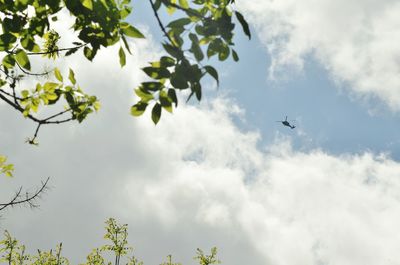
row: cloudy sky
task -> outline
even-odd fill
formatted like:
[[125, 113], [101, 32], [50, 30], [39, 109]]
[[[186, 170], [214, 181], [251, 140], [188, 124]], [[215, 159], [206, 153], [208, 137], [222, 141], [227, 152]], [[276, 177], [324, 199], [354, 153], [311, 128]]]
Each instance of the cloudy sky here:
[[[169, 253], [184, 264], [194, 264], [193, 257], [197, 247], [207, 250], [216, 245], [223, 264], [281, 265], [326, 265], [330, 264], [353, 265], [399, 264], [400, 180], [400, 140], [398, 136], [400, 115], [400, 2], [392, 0], [303, 0], [240, 0], [236, 5], [247, 17], [252, 27], [253, 39], [249, 42], [238, 29], [236, 43], [241, 59], [238, 63], [228, 62], [219, 66], [221, 84], [218, 90], [210, 79], [205, 85], [207, 97], [200, 103], [181, 104], [173, 115], [164, 115], [156, 127], [148, 117], [134, 118], [129, 115], [129, 107], [135, 100], [132, 89], [145, 78], [139, 68], [162, 52], [158, 43], [161, 35], [145, 1], [135, 3], [133, 21], [148, 35], [147, 39], [133, 42], [134, 54], [123, 69], [118, 68], [117, 48], [101, 52], [92, 64], [77, 56], [60, 62], [65, 69], [73, 68], [82, 87], [100, 97], [102, 110], [83, 123], [41, 128], [39, 148], [24, 143], [25, 138], [32, 135], [35, 125], [20, 117], [6, 105], [0, 104], [1, 141], [0, 149], [16, 167], [15, 179], [0, 178], [0, 197], [4, 202], [18, 186], [33, 187], [50, 175], [50, 188], [41, 200], [39, 209], [15, 208], [2, 213], [0, 229], [7, 229], [24, 243], [32, 253], [38, 248], [50, 249], [62, 240], [65, 254], [74, 263], [82, 262], [91, 249], [102, 244], [104, 222], [109, 216], [129, 225], [129, 239], [137, 256], [147, 264], [160, 264]], [[283, 119], [286, 115], [297, 125], [296, 129], [291, 130], [274, 121]], [[69, 32], [63, 32], [63, 42], [68, 43]], [[62, 21], [69, 24], [67, 16]]]

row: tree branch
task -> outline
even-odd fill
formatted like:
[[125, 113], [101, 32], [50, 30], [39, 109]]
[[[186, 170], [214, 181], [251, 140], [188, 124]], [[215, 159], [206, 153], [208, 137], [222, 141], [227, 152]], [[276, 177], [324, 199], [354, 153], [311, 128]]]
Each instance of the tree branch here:
[[[79, 49], [83, 47], [88, 45], [90, 43], [84, 43], [86, 44], [77, 45], [79, 46], [65, 48], [55, 49], [50, 51], [38, 52], [28, 52], [25, 54], [30, 55], [44, 55], [48, 54], [61, 52], [64, 51], [69, 51], [75, 49]], [[7, 52], [9, 54], [15, 54], [14, 50], [9, 51], [9, 50], [4, 51]]]
[[[30, 143], [34, 143], [35, 138], [36, 140], [41, 125], [46, 124], [59, 124], [68, 122], [74, 119], [72, 117], [61, 120], [50, 120], [52, 119], [62, 115], [72, 110], [69, 108], [63, 111], [62, 111], [43, 119], [39, 119], [29, 114], [26, 117], [37, 123], [37, 125], [33, 138], [28, 141]], [[15, 103], [6, 97], [5, 95], [10, 96], [12, 95], [0, 89], [0, 99], [4, 101], [11, 106], [23, 114], [24, 110], [16, 101]]]
[[50, 178], [47, 178], [45, 182], [41, 181], [41, 187], [32, 194], [27, 193], [26, 191], [25, 198], [20, 198], [24, 196], [22, 196], [22, 185], [11, 200], [10, 202], [4, 203], [0, 203], [0, 211], [10, 206], [12, 207], [16, 205], [23, 204], [29, 204], [30, 207], [36, 207], [39, 205], [34, 204], [34, 200], [40, 198], [41, 194], [46, 190], [48, 182]]
[[174, 41], [171, 39], [166, 30], [163, 24], [162, 23], [160, 18], [158, 14], [155, 6], [152, 0], [149, 0], [150, 3], [154, 14], [162, 31], [164, 34], [168, 39], [171, 44], [171, 45], [176, 46]]
[[51, 71], [47, 71], [42, 73], [34, 73], [27, 71], [16, 61], [17, 62], [15, 62], [19, 69], [24, 73], [28, 75], [35, 76], [44, 76], [49, 74], [50, 72]]
[[0, 93], [4, 93], [3, 94], [8, 96], [15, 100], [23, 100], [23, 99], [17, 96], [16, 95], [13, 90], [13, 94], [10, 93], [1, 89], [0, 88]]
[[41, 52], [28, 52], [27, 55], [44, 55], [53, 53], [58, 52], [56, 53], [63, 51], [68, 51], [76, 49], [79, 49], [83, 47], [88, 45], [88, 43], [84, 43], [86, 44], [82, 44], [74, 47], [64, 48], [56, 49], [51, 51]]

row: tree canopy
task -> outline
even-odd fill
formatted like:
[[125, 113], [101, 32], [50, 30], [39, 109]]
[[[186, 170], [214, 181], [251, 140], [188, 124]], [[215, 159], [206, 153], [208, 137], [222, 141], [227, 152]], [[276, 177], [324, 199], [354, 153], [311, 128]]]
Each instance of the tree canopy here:
[[[118, 56], [121, 67], [125, 65], [132, 51], [128, 38], [145, 38], [141, 31], [128, 21], [132, 11], [131, 0], [0, 0], [0, 100], [13, 108], [22, 115], [37, 124], [33, 136], [27, 139], [28, 143], [36, 145], [40, 127], [50, 124], [60, 124], [74, 121], [83, 122], [90, 114], [99, 110], [100, 104], [96, 96], [87, 94], [79, 84], [79, 74], [70, 68], [64, 73], [56, 66], [51, 69], [44, 68], [45, 60], [54, 60], [57, 66], [57, 59], [79, 52], [88, 60], [92, 61], [100, 49], [118, 45]], [[239, 22], [245, 34], [251, 39], [249, 27], [243, 15], [235, 9], [235, 0], [149, 0], [149, 6], [164, 38], [161, 44], [166, 54], [146, 66], [139, 66], [150, 80], [141, 83], [133, 92], [140, 98], [131, 108], [130, 113], [134, 116], [141, 116], [147, 109], [151, 108], [151, 119], [156, 125], [160, 120], [163, 110], [171, 113], [178, 105], [177, 91], [190, 91], [187, 101], [193, 96], [200, 101], [202, 97], [202, 78], [208, 74], [219, 84], [218, 71], [211, 65], [205, 64], [206, 58], [216, 57], [220, 61], [225, 61], [230, 57], [235, 61], [239, 60], [238, 53], [233, 49], [235, 21]], [[63, 25], [67, 28], [72, 27], [75, 33], [76, 40], [72, 41], [68, 47], [59, 47], [61, 36], [52, 26], [61, 12], [67, 12], [74, 20], [73, 25]], [[3, 154], [0, 158], [0, 173], [12, 177], [13, 165], [6, 162], [7, 158]], [[44, 77], [45, 82], [40, 82], [28, 89], [19, 88], [20, 80], [30, 80], [35, 81], [37, 77]], [[170, 14], [170, 21], [162, 22], [159, 12]], [[45, 109], [46, 116], [38, 114], [40, 109]], [[33, 63], [32, 57], [41, 58]]]
[[[97, 96], [87, 94], [79, 84], [79, 74], [70, 68], [64, 72], [61, 67], [57, 67], [60, 59], [80, 52], [88, 61], [93, 61], [99, 50], [118, 45], [118, 57], [120, 66], [124, 67], [132, 51], [128, 39], [146, 37], [137, 27], [129, 22], [132, 10], [131, 0], [0, 0], [0, 100], [25, 118], [37, 124], [33, 136], [27, 139], [28, 144], [38, 145], [39, 130], [45, 125], [66, 123], [74, 121], [81, 123], [92, 113], [101, 109]], [[147, 109], [151, 109], [151, 118], [155, 125], [159, 122], [163, 111], [172, 112], [178, 105], [178, 91], [189, 91], [187, 101], [194, 96], [199, 102], [202, 98], [202, 79], [207, 75], [213, 78], [219, 84], [218, 71], [211, 65], [204, 62], [213, 57], [225, 62], [230, 56], [234, 61], [239, 61], [239, 55], [234, 49], [234, 30], [236, 20], [240, 24], [245, 34], [251, 39], [249, 27], [242, 14], [235, 9], [235, 0], [149, 0], [149, 6], [163, 36], [162, 46], [165, 52], [159, 59], [144, 66], [138, 65], [149, 78], [133, 90], [139, 99], [130, 109], [131, 116], [141, 116]], [[25, 254], [25, 245], [21, 245], [6, 230], [4, 240], [0, 241], [0, 261], [12, 264], [68, 264], [68, 260], [61, 255], [62, 244], [53, 251], [38, 251], [37, 255]], [[110, 240], [111, 244], [94, 249], [87, 257], [86, 264], [106, 264], [106, 259], [102, 254], [107, 251], [115, 252], [115, 265], [120, 264], [120, 259], [125, 256], [132, 250], [127, 244], [127, 226], [117, 224], [113, 218], [107, 221], [105, 238]], [[22, 186], [8, 202], [0, 202], [0, 211], [10, 206], [25, 204], [35, 207], [35, 200], [45, 191], [48, 179], [34, 193], [22, 192]], [[75, 39], [67, 47], [60, 47], [61, 35], [53, 27], [62, 12], [68, 13], [74, 20], [73, 25], [62, 25], [66, 28], [72, 28], [75, 33]], [[220, 263], [216, 257], [217, 251], [214, 247], [208, 256], [199, 248], [195, 259], [202, 265], [206, 265]], [[14, 166], [7, 161], [7, 157], [0, 153], [0, 175], [13, 176]], [[36, 84], [27, 89], [20, 88], [21, 80], [30, 80]], [[127, 259], [127, 264], [143, 264], [133, 256]], [[177, 265], [169, 255], [163, 265]], [[171, 15], [167, 22], [161, 20], [160, 12]], [[45, 63], [49, 60], [53, 60], [54, 68], [46, 68]], [[37, 77], [43, 77], [39, 83]]]
[[[60, 57], [66, 57], [80, 51], [87, 60], [92, 61], [100, 49], [118, 45], [119, 62], [122, 68], [128, 59], [126, 55], [132, 53], [128, 38], [146, 38], [137, 27], [127, 21], [133, 8], [129, 0], [0, 0], [0, 21], [2, 28], [0, 39], [0, 99], [37, 124], [36, 130], [28, 142], [37, 145], [37, 138], [40, 127], [47, 124], [57, 124], [73, 121], [83, 122], [89, 114], [99, 110], [100, 105], [96, 96], [86, 94], [80, 86], [74, 70], [70, 68], [67, 72], [63, 73], [56, 66], [52, 69], [41, 69], [32, 63], [33, 56], [56, 60]], [[234, 0], [154, 0], [149, 0], [149, 5], [164, 37], [162, 45], [166, 53], [157, 60], [141, 68], [150, 80], [140, 84], [134, 91], [140, 100], [131, 107], [131, 115], [140, 116], [147, 108], [151, 108], [151, 118], [156, 125], [159, 121], [163, 110], [169, 112], [178, 106], [177, 91], [190, 90], [189, 100], [193, 95], [200, 101], [202, 97], [201, 79], [208, 74], [219, 83], [218, 71], [212, 66], [204, 64], [206, 54], [208, 59], [215, 56], [222, 62], [231, 56], [235, 62], [240, 59], [234, 48], [234, 18], [241, 24], [245, 34], [250, 38], [249, 27], [242, 14], [234, 9]], [[59, 47], [59, 42], [62, 37], [51, 25], [64, 10], [74, 19], [74, 25], [64, 25], [72, 28], [76, 34], [76, 40], [71, 43], [69, 47]], [[47, 82], [39, 82], [30, 89], [19, 89], [19, 80], [45, 75]], [[37, 114], [40, 108], [48, 108], [56, 111], [44, 117]], [[165, 23], [160, 19], [159, 12], [167, 12], [173, 19]]]
[[[21, 115], [36, 124], [34, 135], [26, 140], [29, 144], [38, 145], [39, 130], [45, 125], [66, 123], [74, 121], [81, 123], [92, 113], [101, 109], [97, 96], [87, 94], [79, 84], [79, 74], [70, 68], [64, 72], [61, 67], [57, 67], [60, 59], [80, 52], [88, 61], [93, 61], [99, 50], [118, 45], [118, 57], [120, 66], [124, 67], [133, 51], [129, 44], [129, 39], [146, 37], [136, 26], [129, 22], [132, 11], [131, 0], [0, 0], [0, 100]], [[155, 125], [159, 122], [163, 111], [172, 112], [178, 105], [178, 91], [189, 91], [187, 101], [194, 96], [199, 102], [202, 98], [202, 80], [207, 74], [219, 84], [218, 71], [211, 65], [204, 62], [215, 56], [220, 61], [225, 61], [230, 57], [235, 61], [239, 61], [239, 54], [233, 49], [235, 21], [239, 22], [245, 34], [251, 39], [249, 27], [242, 14], [235, 9], [235, 0], [149, 0], [149, 6], [163, 36], [162, 46], [165, 52], [159, 59], [144, 66], [138, 65], [149, 78], [133, 90], [139, 99], [129, 110], [133, 116], [141, 116], [147, 109], [151, 109], [151, 118]], [[27, 255], [24, 247], [6, 231], [4, 240], [0, 241], [0, 261], [12, 264], [68, 264], [68, 260], [61, 256], [61, 244], [53, 251], [39, 251], [37, 255]], [[106, 237], [112, 243], [95, 249], [88, 255], [86, 264], [106, 264], [103, 252], [110, 251], [115, 253], [115, 264], [120, 264], [120, 258], [127, 255], [131, 249], [127, 244], [127, 226], [117, 224], [113, 218], [106, 222]], [[67, 28], [72, 28], [75, 33], [75, 40], [65, 47], [60, 47], [61, 34], [53, 27], [62, 12], [68, 13], [74, 20], [72, 25], [62, 24]], [[34, 207], [34, 202], [46, 188], [48, 179], [33, 193], [22, 192], [22, 187], [9, 202], [0, 203], [0, 210], [19, 204], [27, 204]], [[216, 258], [217, 250], [213, 248], [208, 256], [199, 249], [195, 258], [202, 265], [220, 263]], [[13, 176], [14, 166], [7, 161], [7, 157], [0, 153], [0, 175]], [[27, 89], [20, 88], [21, 80], [30, 80], [36, 84]], [[127, 260], [127, 264], [142, 264], [134, 256]], [[169, 21], [165, 22], [161, 20], [160, 12], [171, 15]], [[52, 60], [55, 66], [49, 69], [45, 67], [47, 60]], [[162, 265], [174, 265], [170, 255]], [[39, 83], [37, 77], [43, 77]]]

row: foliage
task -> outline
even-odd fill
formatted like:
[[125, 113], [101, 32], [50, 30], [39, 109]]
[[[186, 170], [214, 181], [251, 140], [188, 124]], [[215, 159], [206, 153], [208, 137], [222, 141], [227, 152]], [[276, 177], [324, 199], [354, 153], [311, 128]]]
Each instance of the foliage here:
[[[127, 17], [131, 14], [132, 8], [130, 0], [0, 0], [0, 100], [12, 107], [26, 118], [36, 123], [36, 129], [32, 137], [26, 141], [36, 146], [40, 127], [49, 124], [60, 124], [72, 121], [83, 122], [90, 114], [99, 110], [100, 104], [96, 96], [87, 94], [80, 86], [73, 68], [63, 73], [58, 66], [51, 69], [44, 68], [46, 60], [54, 60], [72, 55], [80, 50], [87, 60], [92, 61], [101, 48], [119, 45], [118, 56], [121, 68], [127, 63], [127, 55], [132, 53], [127, 39], [146, 37], [134, 26], [127, 22]], [[234, 0], [148, 0], [165, 39], [162, 44], [166, 54], [142, 69], [149, 78], [135, 89], [135, 94], [141, 99], [131, 107], [131, 115], [136, 116], [142, 115], [148, 107], [152, 105], [151, 118], [156, 125], [159, 121], [163, 110], [171, 113], [178, 105], [177, 91], [189, 91], [187, 101], [194, 95], [199, 102], [202, 98], [202, 79], [209, 74], [219, 84], [219, 73], [212, 65], [204, 64], [205, 59], [216, 58], [220, 61], [224, 61], [231, 57], [235, 62], [240, 59], [234, 48], [234, 18], [240, 23], [245, 34], [251, 39], [249, 27], [243, 16], [234, 9]], [[94, 250], [87, 256], [86, 264], [113, 264], [104, 257], [104, 252], [112, 252], [115, 256], [114, 264], [120, 264], [120, 259], [125, 258], [128, 265], [143, 265], [133, 256], [127, 257], [132, 251], [127, 242], [127, 225], [118, 225], [114, 219], [108, 219], [105, 238], [112, 242]], [[11, 264], [69, 264], [68, 260], [61, 255], [62, 244], [58, 245], [54, 251], [40, 251], [35, 255], [25, 254], [25, 245], [22, 245], [6, 231], [0, 245], [0, 262]], [[61, 35], [51, 27], [61, 11], [66, 11], [75, 19], [72, 28], [76, 34], [76, 38], [69, 47], [59, 47]], [[9, 203], [0, 203], [0, 210], [10, 206], [27, 203], [34, 208], [33, 202], [46, 189], [48, 178], [35, 193], [22, 195], [22, 186]], [[216, 258], [217, 249], [213, 248], [210, 255], [206, 255], [198, 249], [196, 259], [203, 265], [220, 263]], [[0, 155], [0, 173], [11, 177], [14, 169], [12, 164], [8, 164], [5, 156]], [[22, 79], [35, 79], [43, 76], [45, 81], [37, 82], [32, 88], [22, 89], [18, 86]], [[159, 16], [159, 11], [165, 11], [175, 19], [164, 25]], [[170, 254], [162, 265], [177, 265]], [[31, 57], [41, 57], [39, 64], [35, 66]], [[40, 109], [46, 109], [47, 116], [39, 115]]]
[[211, 254], [209, 255], [204, 254], [204, 252], [200, 249], [198, 247], [197, 252], [197, 256], [193, 259], [197, 259], [198, 260], [200, 265], [204, 265], [217, 264], [222, 263], [217, 259], [216, 254], [217, 256], [217, 248], [215, 247], [214, 246], [211, 250]]
[[[44, 69], [46, 61], [70, 56], [80, 50], [85, 58], [91, 61], [96, 57], [98, 50], [119, 44], [118, 56], [121, 67], [125, 66], [127, 59], [126, 53], [132, 53], [128, 43], [128, 38], [142, 38], [146, 37], [134, 26], [126, 21], [132, 10], [130, 0], [0, 0], [0, 99], [19, 112], [26, 118], [36, 123], [36, 129], [32, 137], [27, 139], [27, 144], [38, 145], [37, 137], [41, 126], [49, 124], [60, 124], [72, 121], [82, 122], [92, 113], [100, 110], [100, 104], [96, 96], [86, 94], [77, 81], [75, 73], [71, 68], [65, 73], [58, 68]], [[235, 62], [239, 60], [238, 54], [233, 48], [234, 16], [240, 24], [245, 34], [251, 39], [249, 27], [242, 14], [234, 10], [234, 0], [148, 0], [165, 39], [162, 44], [166, 54], [142, 69], [150, 78], [138, 86], [134, 91], [140, 100], [131, 107], [131, 115], [136, 116], [142, 115], [148, 107], [152, 105], [151, 118], [156, 125], [159, 121], [163, 110], [172, 113], [174, 107], [178, 106], [177, 92], [186, 90], [190, 91], [187, 101], [194, 95], [200, 101], [202, 97], [202, 87], [201, 82], [204, 76], [209, 75], [219, 84], [219, 76], [217, 71], [212, 65], [203, 65], [206, 53], [207, 58], [217, 57], [219, 61], [225, 61], [230, 55]], [[75, 19], [72, 28], [76, 34], [76, 40], [72, 42], [70, 47], [59, 47], [59, 42], [62, 37], [53, 27], [53, 22], [58, 20], [58, 15], [65, 10]], [[0, 154], [0, 173], [11, 177], [14, 168], [12, 164], [6, 164], [6, 157]], [[45, 80], [28, 89], [21, 89], [18, 85], [22, 79], [35, 79], [43, 76]], [[161, 10], [171, 15], [177, 13], [165, 27], [158, 14]], [[41, 57], [38, 67], [43, 66], [43, 70], [37, 71], [38, 66], [34, 67], [32, 57]], [[47, 109], [48, 116], [38, 115], [41, 108]]]
[[[95, 249], [87, 256], [86, 261], [80, 265], [99, 265], [112, 264], [117, 265], [121, 264], [134, 265], [143, 265], [143, 262], [139, 261], [132, 253], [132, 247], [129, 246], [127, 240], [128, 233], [126, 224], [122, 225], [118, 224], [114, 219], [111, 218], [106, 221], [106, 233], [104, 238], [109, 240], [110, 243]], [[65, 265], [69, 264], [68, 259], [62, 256], [62, 244], [57, 245], [56, 250], [42, 251], [38, 250], [37, 255], [25, 254], [26, 247], [20, 244], [16, 239], [12, 237], [8, 231], [4, 231], [4, 239], [0, 243], [0, 262], [15, 265]], [[198, 260], [200, 265], [208, 265], [221, 263], [216, 259], [217, 249], [212, 247], [210, 256], [205, 254], [199, 248], [197, 251], [197, 255], [194, 259]], [[173, 263], [171, 254], [167, 256], [167, 261], [160, 264], [161, 265], [180, 265], [180, 263]], [[114, 262], [109, 261], [106, 257], [108, 257], [108, 252], [114, 253]], [[127, 262], [122, 264], [121, 258]]]
[[[85, 93], [76, 80], [74, 71], [70, 68], [67, 73], [63, 73], [57, 68], [49, 70], [33, 71], [31, 56], [40, 56], [55, 60], [59, 57], [66, 57], [80, 50], [88, 60], [93, 60], [98, 50], [102, 47], [108, 47], [120, 42], [125, 44], [125, 49], [129, 50], [126, 39], [130, 37], [137, 38], [145, 37], [136, 28], [124, 21], [131, 11], [129, 0], [67, 0], [63, 1], [59, 0], [0, 0], [0, 22], [1, 26], [0, 43], [0, 99], [8, 104], [28, 118], [38, 124], [33, 137], [27, 141], [32, 144], [37, 144], [36, 140], [40, 126], [47, 124], [59, 124], [75, 120], [81, 122], [91, 113], [98, 110], [100, 106], [96, 97]], [[63, 10], [67, 10], [75, 20], [73, 27], [77, 34], [77, 39], [67, 48], [60, 48], [58, 44], [61, 37], [52, 27], [52, 21], [57, 21], [57, 15]], [[46, 82], [38, 82], [32, 89], [20, 89], [17, 85], [20, 80], [41, 76], [46, 78]], [[59, 110], [43, 118], [38, 115], [39, 108], [43, 107]], [[64, 105], [64, 110], [60, 110], [59, 104]], [[42, 60], [42, 65], [46, 62]]]
[[[41, 125], [63, 123], [75, 120], [81, 122], [91, 113], [98, 110], [100, 106], [96, 96], [86, 94], [77, 81], [73, 69], [64, 74], [57, 67], [36, 72], [31, 57], [40, 56], [55, 60], [61, 57], [67, 57], [81, 49], [84, 57], [91, 61], [96, 57], [98, 50], [119, 44], [118, 57], [122, 68], [126, 63], [128, 54], [132, 53], [128, 43], [128, 38], [142, 38], [146, 37], [134, 26], [127, 22], [127, 18], [133, 9], [129, 0], [0, 0], [0, 99], [37, 124], [36, 132], [27, 142], [37, 144], [36, 138]], [[202, 65], [206, 54], [208, 59], [215, 56], [221, 61], [225, 61], [230, 55], [235, 62], [239, 60], [238, 54], [233, 48], [234, 16], [241, 25], [245, 34], [250, 38], [249, 26], [242, 15], [234, 9], [234, 0], [154, 0], [148, 0], [161, 30], [165, 36], [165, 40], [162, 44], [166, 54], [142, 69], [148, 76], [150, 80], [143, 83], [134, 90], [140, 100], [131, 107], [131, 115], [139, 116], [152, 104], [152, 119], [155, 124], [160, 120], [162, 111], [172, 112], [178, 104], [177, 91], [190, 90], [188, 100], [194, 95], [199, 101], [202, 97], [201, 81], [204, 76], [209, 75], [219, 83], [218, 71], [212, 65]], [[64, 9], [75, 19], [72, 27], [76, 34], [76, 40], [72, 42], [70, 47], [59, 47], [59, 42], [62, 37], [53, 28], [53, 22], [58, 20], [58, 16]], [[39, 82], [31, 89], [19, 89], [18, 84], [19, 80], [42, 76], [46, 78], [46, 82]], [[176, 12], [174, 19], [164, 26], [158, 13], [162, 10], [171, 15]], [[39, 117], [38, 112], [43, 106], [57, 111], [46, 117]], [[64, 105], [64, 110], [59, 111], [60, 105]], [[41, 60], [39, 64], [44, 65], [45, 61]]]
[[[126, 21], [132, 10], [130, 0], [0, 0], [0, 99], [37, 125], [32, 137], [27, 139], [28, 144], [38, 145], [37, 138], [41, 126], [52, 124], [59, 124], [75, 121], [81, 123], [92, 113], [99, 110], [100, 104], [96, 96], [87, 94], [80, 86], [77, 77], [80, 75], [70, 68], [63, 73], [62, 67], [45, 68], [46, 60], [56, 60], [67, 57], [80, 51], [87, 60], [93, 61], [100, 49], [119, 44], [118, 55], [120, 66], [124, 66], [128, 60], [127, 55], [133, 53], [127, 39], [145, 37], [136, 27]], [[230, 57], [235, 61], [240, 60], [237, 52], [233, 49], [235, 21], [239, 22], [245, 34], [251, 39], [249, 27], [245, 19], [234, 7], [234, 0], [148, 0], [155, 18], [165, 38], [162, 45], [166, 53], [157, 60], [142, 68], [148, 79], [134, 90], [140, 100], [130, 108], [132, 116], [141, 116], [147, 108], [151, 108], [151, 120], [156, 124], [160, 121], [163, 110], [171, 113], [178, 105], [177, 93], [188, 90], [187, 102], [194, 95], [199, 102], [202, 98], [202, 81], [205, 76], [210, 76], [220, 85], [218, 71], [211, 65], [205, 63], [206, 59], [216, 58], [220, 61], [225, 61]], [[62, 244], [53, 251], [39, 251], [37, 255], [25, 255], [25, 247], [21, 245], [6, 232], [4, 240], [0, 242], [1, 261], [11, 264], [68, 264], [68, 260], [61, 256]], [[95, 249], [88, 255], [86, 264], [106, 264], [103, 252], [110, 251], [116, 255], [115, 264], [119, 264], [121, 257], [125, 257], [132, 250], [126, 245], [127, 227], [116, 224], [115, 220], [111, 219], [107, 222], [107, 237], [113, 243]], [[76, 39], [67, 47], [60, 47], [59, 43], [62, 37], [52, 26], [62, 11], [69, 13], [75, 19], [72, 28], [76, 34]], [[21, 198], [22, 187], [9, 202], [0, 204], [0, 210], [13, 205], [27, 203], [33, 207], [32, 201], [39, 196], [46, 187], [48, 178], [38, 191], [31, 195], [26, 192], [26, 197]], [[196, 257], [202, 265], [218, 263], [215, 257], [217, 251], [213, 249], [210, 257], [199, 251]], [[0, 173], [12, 177], [13, 165], [6, 163], [6, 156], [0, 155]], [[33, 80], [37, 84], [27, 89], [19, 88], [19, 82], [24, 79]], [[159, 15], [161, 11], [169, 13], [173, 19], [166, 24], [162, 22]], [[130, 257], [127, 264], [136, 265], [143, 264], [134, 257]], [[168, 255], [167, 264], [172, 265], [172, 257]], [[43, 60], [32, 60], [36, 56]], [[42, 81], [36, 82], [38, 77], [42, 77]]]
[[13, 174], [12, 175], [14, 168], [13, 164], [7, 164], [7, 157], [0, 155], [0, 173], [5, 175], [12, 178]]
[[167, 257], [167, 261], [160, 264], [161, 265], [183, 265], [180, 263], [176, 263], [172, 262], [172, 255], [168, 255]]
[[[131, 109], [131, 114], [135, 116], [141, 116], [151, 102], [153, 105], [151, 118], [156, 125], [160, 119], [163, 109], [171, 113], [178, 104], [177, 91], [188, 90], [190, 91], [187, 101], [194, 95], [200, 101], [202, 97], [202, 90], [201, 81], [204, 76], [209, 75], [219, 84], [219, 78], [217, 70], [211, 65], [202, 65], [206, 54], [208, 59], [216, 56], [219, 61], [224, 61], [231, 55], [234, 61], [239, 61], [238, 53], [232, 48], [234, 44], [233, 39], [234, 33], [233, 12], [241, 25], [246, 35], [251, 37], [248, 25], [243, 16], [237, 11], [233, 10], [232, 0], [194, 0], [190, 3], [186, 0], [175, 1], [169, 0], [156, 0], [155, 3], [151, 2], [155, 16], [159, 23], [161, 29], [166, 37], [163, 47], [167, 54], [157, 61], [151, 62], [149, 66], [142, 68], [151, 80], [143, 83], [135, 89], [135, 93], [140, 99]], [[157, 13], [163, 6], [170, 15], [179, 11], [183, 16], [171, 21], [164, 27]]]

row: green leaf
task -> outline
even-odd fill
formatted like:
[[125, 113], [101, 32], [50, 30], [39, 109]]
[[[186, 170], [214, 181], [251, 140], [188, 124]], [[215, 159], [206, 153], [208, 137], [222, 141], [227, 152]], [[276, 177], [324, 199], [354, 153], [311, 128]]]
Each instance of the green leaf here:
[[40, 48], [34, 41], [33, 37], [30, 35], [25, 35], [20, 41], [23, 48], [30, 51], [35, 52], [40, 52]]
[[152, 114], [151, 116], [154, 123], [155, 124], [157, 124], [159, 121], [161, 117], [162, 108], [160, 104], [158, 103], [156, 103], [153, 108], [152, 110]]
[[191, 38], [192, 44], [190, 50], [194, 55], [197, 61], [202, 61], [204, 59], [204, 55], [202, 50], [199, 45], [199, 41], [196, 34], [190, 33], [189, 36], [190, 40]]
[[14, 55], [10, 54], [6, 55], [3, 59], [2, 63], [4, 64], [2, 65], [9, 69], [13, 68], [15, 65], [15, 60]]
[[189, 95], [186, 101], [186, 103], [189, 102], [189, 101], [194, 94], [194, 91], [192, 91]]
[[158, 82], [142, 82], [141, 86], [142, 86], [145, 91], [158, 91], [165, 87], [164, 86], [162, 83]]
[[155, 98], [154, 97], [151, 93], [149, 93], [146, 91], [141, 87], [140, 87], [136, 89], [135, 90], [136, 95], [140, 97], [142, 99], [139, 101], [143, 102], [147, 102], [146, 103]]
[[29, 97], [29, 91], [27, 90], [22, 90], [21, 93], [22, 97], [25, 98]]
[[47, 92], [46, 97], [49, 101], [53, 101], [58, 99], [59, 97], [57, 94], [53, 93], [48, 93]]
[[188, 9], [189, 7], [188, 1], [186, 0], [179, 0], [179, 5], [183, 8]]
[[122, 47], [120, 47], [119, 52], [119, 61], [122, 68], [126, 63], [126, 56], [124, 51]]
[[[176, 11], [176, 8], [172, 6], [168, 5], [167, 6], [167, 12], [170, 16], [171, 15]], [[176, 2], [176, 0], [168, 0], [172, 3], [175, 4]]]
[[150, 77], [156, 79], [160, 79], [167, 78], [170, 76], [170, 72], [165, 68], [145, 67], [141, 69]]
[[100, 110], [99, 109], [101, 108], [101, 105], [99, 101], [95, 101], [93, 104], [93, 108], [94, 108], [96, 112]]
[[183, 58], [183, 54], [182, 50], [174, 46], [164, 43], [163, 46], [166, 52], [170, 54], [172, 56], [180, 60], [181, 59]]
[[134, 38], [145, 38], [145, 37], [138, 29], [131, 25], [125, 22], [122, 22], [120, 25], [121, 28], [123, 33], [128, 36]]
[[75, 85], [76, 83], [76, 81], [73, 70], [70, 68], [69, 71], [69, 77], [68, 77], [71, 82], [71, 83]]
[[5, 33], [0, 35], [0, 51], [9, 50], [11, 49], [13, 45], [16, 41], [17, 39], [14, 35], [7, 32]]
[[248, 23], [247, 22], [241, 13], [237, 11], [235, 11], [235, 14], [237, 18], [242, 26], [244, 33], [249, 37], [247, 38], [251, 39], [251, 35]]
[[226, 60], [229, 56], [230, 52], [230, 48], [224, 43], [220, 48], [218, 56], [218, 58], [221, 62], [222, 61]]
[[87, 59], [91, 61], [92, 61], [95, 56], [96, 53], [95, 50], [91, 49], [87, 47], [84, 47], [84, 54]]
[[178, 100], [176, 94], [175, 89], [169, 89], [168, 92], [168, 96], [172, 101], [173, 102], [175, 103], [175, 107], [177, 107], [178, 103]]
[[51, 82], [46, 82], [43, 87], [44, 91], [54, 91], [57, 87], [61, 86], [57, 83]]
[[171, 22], [167, 25], [167, 27], [172, 28], [181, 28], [188, 24], [192, 22], [189, 18], [182, 18], [175, 20]]
[[61, 82], [63, 82], [63, 78], [58, 68], [55, 68], [54, 70], [54, 74], [58, 81], [59, 80]]
[[93, 5], [92, 0], [82, 0], [84, 1], [80, 0], [82, 1], [82, 5], [88, 9], [93, 10]]
[[172, 58], [167, 56], [162, 56], [160, 60], [161, 66], [164, 67], [169, 67], [175, 65], [175, 59]]
[[66, 53], [65, 56], [69, 56], [76, 52], [77, 50], [78, 52], [78, 48], [73, 48], [69, 49]]
[[161, 104], [162, 107], [169, 112], [172, 113], [173, 110], [172, 105], [172, 99], [170, 99], [166, 91], [164, 90], [159, 92], [159, 100]]
[[145, 112], [146, 108], [149, 105], [145, 102], [139, 101], [139, 102], [132, 106], [131, 109], [131, 115], [135, 116], [139, 116], [143, 114]]
[[161, 0], [155, 0], [154, 4], [154, 8], [157, 10], [160, 8], [161, 4]]
[[120, 11], [121, 20], [122, 19], [124, 19], [131, 13], [132, 7], [126, 7], [124, 8]]
[[239, 57], [237, 53], [233, 48], [232, 50], [232, 55], [233, 59], [235, 62], [239, 61]]
[[122, 35], [121, 37], [122, 39], [126, 49], [129, 53], [130, 54], [132, 54], [130, 50], [129, 44], [128, 43], [125, 37], [125, 36]]
[[200, 101], [202, 96], [202, 89], [200, 83], [197, 83], [197, 82], [193, 84], [192, 89], [195, 94], [197, 99], [199, 100], [197, 101]]
[[223, 45], [222, 40], [218, 38], [219, 39], [212, 40], [207, 49], [207, 54], [208, 58], [209, 58], [219, 53], [221, 48]]
[[188, 88], [188, 81], [184, 75], [177, 73], [172, 73], [170, 79], [171, 85], [175, 88], [181, 89], [185, 89]]
[[30, 70], [31, 68], [30, 62], [28, 57], [25, 51], [21, 49], [19, 49], [16, 51], [15, 58], [19, 65], [25, 69]]
[[219, 80], [218, 73], [215, 68], [209, 65], [205, 66], [204, 67], [204, 68], [208, 74], [210, 74], [217, 82], [218, 87], [219, 85]]

